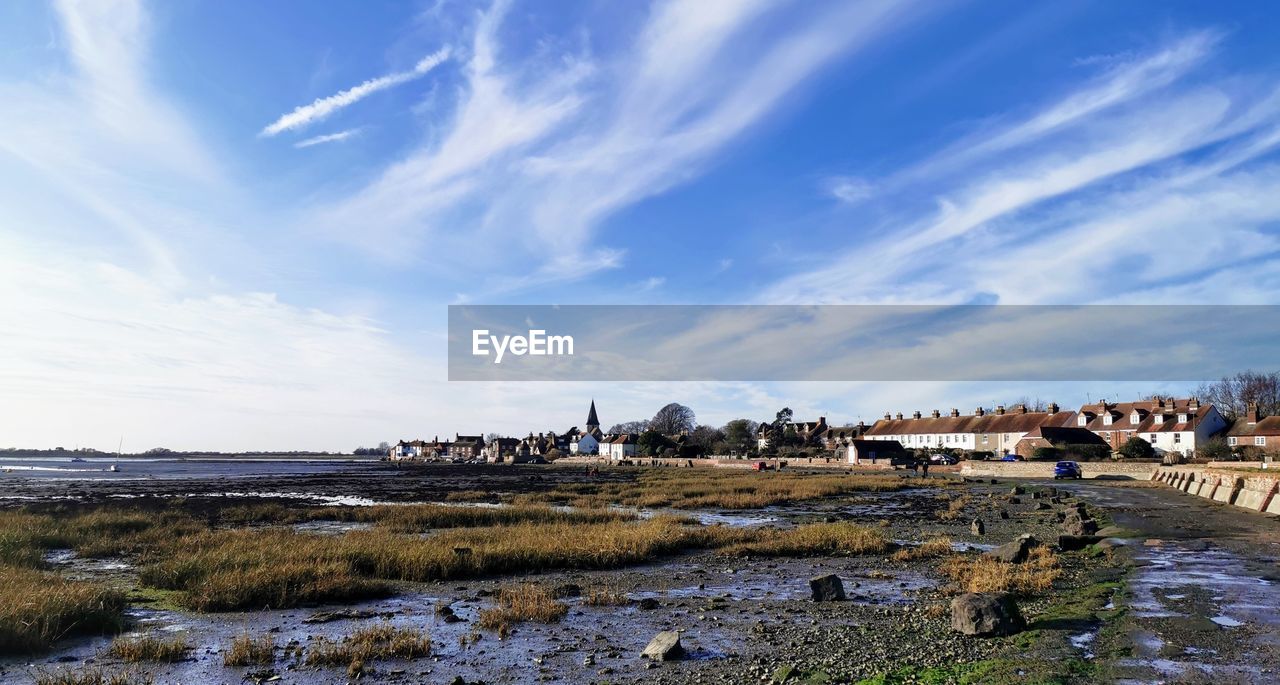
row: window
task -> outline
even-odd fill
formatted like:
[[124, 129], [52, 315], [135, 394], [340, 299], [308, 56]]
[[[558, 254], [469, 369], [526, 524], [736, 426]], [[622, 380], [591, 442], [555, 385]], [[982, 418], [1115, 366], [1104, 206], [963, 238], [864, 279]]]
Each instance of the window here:
[[1181, 423], [1186, 423], [1188, 420], [1188, 415], [1185, 413], [1180, 413], [1178, 416], [1178, 421]]
[[987, 435], [983, 435], [982, 440], [984, 444], [989, 442], [989, 436]]
[[1139, 412], [1135, 411], [1131, 413], [1130, 419], [1131, 423], [1136, 424], [1140, 422], [1140, 416]]
[[1158, 434], [1154, 433], [1151, 433], [1149, 442], [1153, 443], [1153, 444], [1157, 441]]
[[1255, 446], [1266, 446], [1266, 436], [1256, 436], [1255, 439]]
[[1174, 433], [1174, 443], [1177, 444], [1182, 442], [1182, 433]]
[[1104, 425], [1111, 425], [1113, 422], [1113, 416], [1109, 413], [1104, 416]]
[[1229, 437], [1228, 440], [1228, 444], [1231, 446], [1235, 446], [1239, 443], [1237, 437]]

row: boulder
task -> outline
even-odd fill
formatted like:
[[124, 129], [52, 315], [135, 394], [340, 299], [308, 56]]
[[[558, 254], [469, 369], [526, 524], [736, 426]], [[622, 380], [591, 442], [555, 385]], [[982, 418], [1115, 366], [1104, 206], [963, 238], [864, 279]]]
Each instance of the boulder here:
[[983, 521], [979, 519], [974, 519], [971, 524], [971, 533], [974, 535], [980, 536], [985, 534], [985, 525]]
[[1030, 534], [1024, 534], [1015, 540], [1000, 546], [986, 553], [988, 557], [1008, 563], [1022, 563], [1027, 559], [1031, 549], [1040, 545], [1039, 541]]
[[967, 593], [954, 598], [951, 605], [952, 617], [952, 628], [965, 635], [984, 636], [1000, 636], [1009, 635], [1019, 632], [1025, 628], [1025, 623], [1011, 595], [1007, 593]]
[[813, 601], [843, 601], [846, 597], [841, 579], [835, 573], [811, 578], [809, 582]]
[[1059, 535], [1058, 540], [1058, 547], [1063, 551], [1077, 551], [1099, 542], [1103, 538], [1093, 535]]
[[1009, 513], [1007, 510], [1001, 509], [999, 512], [999, 517], [1002, 519], [1009, 519], [1010, 517]]
[[642, 656], [653, 661], [666, 661], [677, 660], [684, 656], [685, 651], [681, 644], [679, 632], [674, 631], [664, 631], [659, 633], [651, 640], [643, 651]]
[[1068, 535], [1078, 536], [1093, 535], [1097, 533], [1099, 529], [1097, 522], [1091, 519], [1084, 519], [1072, 516], [1068, 516], [1061, 524], [1062, 532]]
[[1011, 489], [1010, 494], [1012, 496], [1016, 496], [1024, 494], [1026, 492], [1022, 486], [1015, 486]]
[[653, 610], [659, 608], [660, 604], [657, 599], [651, 597], [642, 599], [637, 602], [638, 608], [642, 610]]

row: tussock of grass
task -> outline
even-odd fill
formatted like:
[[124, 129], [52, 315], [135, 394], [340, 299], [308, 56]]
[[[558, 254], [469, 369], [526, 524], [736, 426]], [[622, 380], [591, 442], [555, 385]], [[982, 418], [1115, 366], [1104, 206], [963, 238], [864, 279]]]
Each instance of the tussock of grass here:
[[952, 540], [947, 537], [935, 537], [917, 546], [903, 548], [894, 553], [891, 558], [895, 561], [904, 562], [945, 556], [952, 553]]
[[115, 633], [121, 629], [125, 602], [123, 594], [100, 584], [67, 580], [56, 574], [21, 568], [0, 567], [0, 654], [15, 654], [45, 651], [57, 640], [74, 635]]
[[939, 567], [942, 574], [955, 582], [963, 592], [1011, 592], [1027, 595], [1044, 592], [1052, 588], [1053, 584], [1062, 574], [1056, 554], [1047, 546], [1039, 546], [1032, 549], [1027, 560], [1021, 564], [1011, 564], [984, 556], [955, 555], [945, 560]]
[[264, 633], [255, 637], [246, 632], [234, 638], [231, 644], [224, 652], [224, 665], [230, 667], [240, 667], [254, 665], [269, 665], [273, 663], [276, 645], [274, 636], [269, 633]]
[[546, 588], [532, 584], [523, 584], [513, 587], [502, 588], [497, 595], [497, 606], [481, 611], [477, 622], [479, 628], [496, 631], [505, 638], [513, 625], [527, 621], [551, 623], [561, 620], [568, 613], [568, 606], [555, 600], [553, 593]]
[[424, 631], [407, 628], [397, 628], [389, 624], [382, 624], [358, 630], [338, 642], [322, 638], [307, 649], [304, 661], [307, 665], [330, 666], [346, 666], [357, 674], [364, 662], [380, 659], [400, 659], [411, 660], [431, 654], [430, 636]]
[[492, 500], [494, 497], [494, 493], [480, 490], [467, 490], [463, 491], [457, 491], [448, 493], [444, 499], [448, 502], [483, 502]]
[[34, 685], [150, 685], [154, 682], [154, 678], [146, 674], [114, 672], [108, 672], [98, 668], [79, 670], [64, 667], [54, 670], [47, 670], [43, 668], [37, 668], [33, 674]]
[[946, 521], [953, 521], [959, 519], [962, 515], [966, 506], [973, 500], [969, 495], [963, 495], [950, 500], [946, 510], [938, 512], [936, 516], [939, 520]]
[[176, 662], [184, 660], [193, 647], [185, 636], [179, 635], [167, 638], [149, 634], [138, 637], [128, 638], [123, 637], [115, 639], [106, 651], [108, 655], [129, 663], [146, 662]]
[[751, 539], [731, 544], [723, 550], [725, 554], [767, 556], [856, 555], [885, 553], [892, 545], [880, 531], [846, 522], [803, 525], [792, 529], [755, 531]]
[[624, 606], [631, 603], [625, 592], [611, 587], [597, 586], [589, 589], [584, 598], [583, 603], [589, 606]]
[[343, 512], [360, 520], [372, 522], [381, 527], [397, 532], [418, 532], [434, 529], [507, 526], [535, 523], [594, 524], [634, 520], [636, 516], [632, 513], [604, 510], [584, 511], [565, 511], [546, 506], [479, 507], [427, 505], [409, 505], [405, 506], [382, 506]]
[[553, 502], [583, 507], [602, 507], [611, 504], [640, 507], [749, 509], [795, 501], [816, 499], [858, 492], [883, 492], [900, 490], [908, 486], [895, 476], [728, 471], [701, 469], [671, 469], [640, 472], [634, 482], [605, 482], [562, 485], [548, 492], [522, 495], [515, 500], [522, 503]]

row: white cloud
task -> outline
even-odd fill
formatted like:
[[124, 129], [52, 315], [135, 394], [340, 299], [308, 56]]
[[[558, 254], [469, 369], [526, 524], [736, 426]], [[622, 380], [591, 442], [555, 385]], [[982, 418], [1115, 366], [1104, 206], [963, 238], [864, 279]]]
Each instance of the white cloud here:
[[294, 147], [301, 149], [327, 143], [344, 141], [360, 134], [363, 129], [358, 128], [354, 129], [349, 129], [334, 133], [321, 135], [305, 139], [294, 144]]
[[842, 203], [851, 204], [857, 204], [873, 196], [874, 189], [873, 185], [864, 179], [845, 176], [840, 176], [827, 179], [826, 184], [827, 192]]
[[358, 85], [324, 98], [319, 98], [307, 105], [300, 106], [268, 125], [259, 133], [263, 136], [270, 137], [287, 131], [300, 129], [327, 118], [336, 112], [354, 104], [371, 95], [415, 80], [424, 76], [446, 60], [450, 54], [450, 48], [444, 47], [419, 61], [412, 70], [394, 73], [368, 80]]
[[666, 281], [665, 277], [654, 276], [646, 279], [638, 284], [638, 290], [642, 292], [648, 292], [656, 289], [663, 285]]

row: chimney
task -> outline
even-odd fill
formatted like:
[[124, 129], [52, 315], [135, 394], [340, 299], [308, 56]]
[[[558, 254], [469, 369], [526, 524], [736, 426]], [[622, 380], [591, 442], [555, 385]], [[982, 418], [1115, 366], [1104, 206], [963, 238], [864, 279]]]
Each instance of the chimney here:
[[1188, 403], [1188, 407], [1193, 413], [1198, 411], [1200, 404], [1198, 398], [1192, 397]]
[[1245, 419], [1247, 423], [1251, 425], [1257, 423], [1259, 418], [1259, 410], [1257, 402], [1248, 402], [1245, 414]]
[[1052, 401], [1047, 407], [1047, 412], [1051, 414], [1059, 413], [1060, 409], [1058, 404]]
[[913, 419], [920, 419], [922, 416], [921, 411], [917, 410], [913, 412]]
[[896, 415], [896, 419], [898, 420], [902, 420], [903, 418], [903, 414], [900, 412], [899, 411]]
[[950, 411], [950, 417], [955, 418], [959, 417], [960, 415], [958, 408], [952, 408]]
[[884, 415], [884, 420], [891, 420], [891, 414], [888, 412], [887, 411]]
[[978, 407], [975, 409], [974, 416], [981, 417], [985, 415], [985, 409], [982, 407]]
[[933, 418], [939, 418], [941, 415], [939, 410], [935, 409], [931, 412], [932, 419]]
[[998, 415], [1004, 415], [1005, 413], [1005, 407], [1002, 405], [998, 405], [995, 410], [995, 414]]
[[817, 422], [817, 425], [822, 426], [822, 425], [826, 425], [826, 420], [825, 416], [820, 416]]
[[1019, 404], [1017, 408], [1017, 414], [1027, 414], [1028, 410], [1025, 404]]

